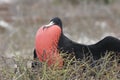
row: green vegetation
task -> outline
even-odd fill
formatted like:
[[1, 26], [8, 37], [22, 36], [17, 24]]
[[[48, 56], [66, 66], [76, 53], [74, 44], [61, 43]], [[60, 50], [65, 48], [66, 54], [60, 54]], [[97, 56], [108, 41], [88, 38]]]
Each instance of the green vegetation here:
[[109, 54], [97, 61], [95, 61], [91, 62], [91, 59], [87, 58], [83, 59], [82, 61], [78, 61], [73, 57], [71, 60], [69, 54], [68, 57], [64, 59], [65, 63], [65, 66], [61, 69], [59, 69], [47, 67], [46, 63], [42, 63], [42, 66], [40, 67], [36, 67], [35, 69], [29, 68], [31, 67], [26, 65], [33, 60], [25, 58], [19, 57], [15, 58], [15, 61], [17, 65], [17, 67], [14, 71], [7, 68], [7, 66], [2, 68], [0, 72], [0, 80], [120, 80], [120, 65], [116, 62], [118, 62], [118, 59], [113, 57], [112, 52], [109, 53], [111, 54]]

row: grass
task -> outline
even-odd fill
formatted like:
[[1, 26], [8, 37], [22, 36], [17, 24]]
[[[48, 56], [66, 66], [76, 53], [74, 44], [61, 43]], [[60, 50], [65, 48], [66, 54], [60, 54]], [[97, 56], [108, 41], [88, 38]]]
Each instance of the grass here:
[[13, 69], [15, 70], [11, 70], [8, 66], [2, 67], [2, 69], [0, 71], [1, 72], [0, 76], [0, 80], [120, 80], [120, 65], [118, 62], [117, 64], [118, 60], [117, 58], [113, 58], [112, 52], [109, 53], [109, 54], [104, 57], [103, 57], [97, 61], [95, 61], [91, 62], [91, 60], [86, 58], [80, 61], [77, 61], [74, 57], [70, 59], [70, 56], [66, 56], [68, 57], [64, 59], [65, 63], [64, 67], [61, 69], [56, 69], [54, 66], [53, 68], [47, 67], [46, 63], [41, 63], [42, 66], [41, 67], [37, 67], [34, 69], [31, 68], [30, 65], [27, 64], [32, 62], [32, 59], [20, 57], [15, 57], [14, 60], [17, 66], [17, 67]]

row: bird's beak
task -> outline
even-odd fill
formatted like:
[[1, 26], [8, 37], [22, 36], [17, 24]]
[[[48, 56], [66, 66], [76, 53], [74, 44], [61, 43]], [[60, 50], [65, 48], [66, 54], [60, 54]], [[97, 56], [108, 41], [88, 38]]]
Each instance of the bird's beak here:
[[45, 25], [44, 24], [43, 30], [46, 28], [48, 28], [53, 25], [54, 25], [54, 22], [52, 20], [49, 24]]
[[54, 23], [53, 21], [52, 21], [47, 25], [44, 26], [49, 27], [55, 24]]

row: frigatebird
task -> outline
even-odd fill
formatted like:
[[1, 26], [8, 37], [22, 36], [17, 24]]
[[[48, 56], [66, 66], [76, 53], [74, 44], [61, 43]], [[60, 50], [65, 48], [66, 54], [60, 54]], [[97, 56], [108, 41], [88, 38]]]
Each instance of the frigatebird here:
[[[59, 51], [63, 50], [63, 53], [67, 53], [69, 54], [74, 53], [76, 59], [80, 60], [84, 58], [83, 57], [89, 54], [91, 54], [94, 60], [97, 60], [101, 58], [101, 56], [104, 56], [109, 53], [106, 53], [111, 51], [116, 52], [114, 53], [119, 54], [120, 50], [120, 40], [116, 38], [111, 36], [107, 36], [103, 39], [94, 44], [89, 45], [83, 44], [78, 43], [71, 40], [66, 36], [64, 35], [62, 26], [62, 22], [60, 18], [58, 17], [56, 17], [50, 20], [50, 24], [46, 25], [43, 26], [38, 29], [35, 40], [34, 58], [34, 59], [39, 58], [40, 61], [46, 61], [47, 58], [46, 57], [47, 55], [52, 56], [54, 55], [50, 53], [55, 53], [55, 56], [53, 60], [52, 58], [54, 57], [50, 57], [51, 61], [49, 61], [48, 65], [54, 64], [56, 59], [58, 58], [59, 60], [60, 66], [64, 65], [63, 64], [63, 60], [61, 56], [59, 55]], [[44, 58], [46, 59], [43, 59]]]

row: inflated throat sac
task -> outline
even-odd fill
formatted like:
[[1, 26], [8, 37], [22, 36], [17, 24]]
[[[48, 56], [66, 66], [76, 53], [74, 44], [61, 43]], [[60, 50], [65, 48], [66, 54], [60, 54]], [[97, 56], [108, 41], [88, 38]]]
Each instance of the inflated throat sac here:
[[48, 66], [55, 65], [57, 64], [59, 66], [63, 66], [63, 60], [59, 53], [57, 49], [59, 39], [61, 34], [61, 30], [59, 26], [55, 25], [51, 26], [47, 28], [46, 26], [46, 28], [44, 27], [40, 27], [37, 32], [36, 34], [35, 41], [35, 46], [37, 54], [38, 57], [41, 62], [47, 62]]

